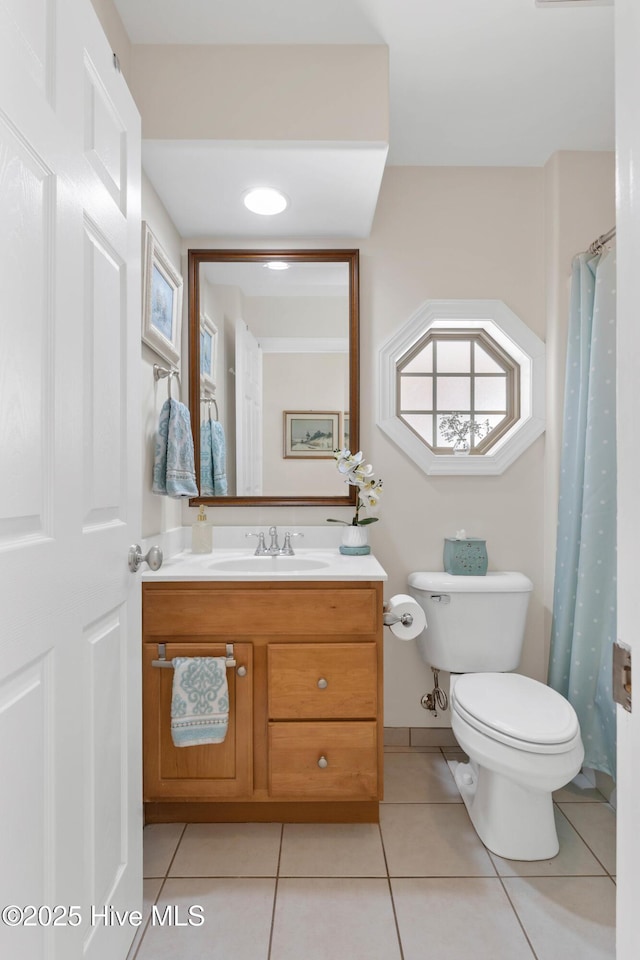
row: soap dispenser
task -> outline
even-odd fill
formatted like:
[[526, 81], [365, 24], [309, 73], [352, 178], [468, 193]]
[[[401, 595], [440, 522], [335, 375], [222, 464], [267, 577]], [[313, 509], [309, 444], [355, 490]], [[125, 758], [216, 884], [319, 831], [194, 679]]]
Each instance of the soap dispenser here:
[[201, 504], [196, 522], [192, 526], [192, 552], [196, 554], [212, 553], [212, 525], [207, 522], [207, 518], [203, 504]]

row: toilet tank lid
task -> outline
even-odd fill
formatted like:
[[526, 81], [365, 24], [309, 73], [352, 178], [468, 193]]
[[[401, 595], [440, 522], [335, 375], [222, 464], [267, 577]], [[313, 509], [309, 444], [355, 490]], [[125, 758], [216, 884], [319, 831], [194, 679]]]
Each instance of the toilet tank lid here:
[[530, 592], [533, 588], [533, 584], [524, 574], [517, 572], [490, 572], [483, 576], [452, 575], [445, 572], [414, 572], [409, 574], [408, 581], [409, 586], [422, 591], [436, 593], [476, 592], [489, 593], [499, 593], [512, 592], [517, 593]]

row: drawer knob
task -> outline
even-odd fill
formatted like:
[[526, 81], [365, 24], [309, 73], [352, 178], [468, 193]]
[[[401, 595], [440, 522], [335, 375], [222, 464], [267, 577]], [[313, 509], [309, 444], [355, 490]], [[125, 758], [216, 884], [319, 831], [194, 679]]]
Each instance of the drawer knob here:
[[328, 767], [328, 761], [325, 756], [321, 756], [318, 760], [318, 767], [322, 769], [324, 769]]
[[321, 677], [322, 678], [319, 678], [317, 682], [317, 686], [319, 689], [323, 689], [327, 688], [328, 684], [328, 682], [325, 678]]
[[247, 672], [246, 668], [243, 664], [237, 668], [236, 674], [237, 672], [237, 676], [242, 677], [246, 676]]

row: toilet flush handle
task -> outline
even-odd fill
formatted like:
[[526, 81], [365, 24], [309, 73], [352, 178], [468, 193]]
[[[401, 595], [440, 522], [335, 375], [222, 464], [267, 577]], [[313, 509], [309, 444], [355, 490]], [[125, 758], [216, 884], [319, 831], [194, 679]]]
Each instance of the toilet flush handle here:
[[431, 594], [430, 599], [434, 602], [445, 604], [449, 604], [451, 601], [450, 595], [446, 594]]

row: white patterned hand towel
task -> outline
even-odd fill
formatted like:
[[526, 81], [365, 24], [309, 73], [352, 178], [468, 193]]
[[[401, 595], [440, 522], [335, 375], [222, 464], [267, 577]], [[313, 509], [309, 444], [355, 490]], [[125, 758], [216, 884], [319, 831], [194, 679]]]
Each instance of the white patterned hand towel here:
[[176, 747], [182, 747], [223, 742], [227, 733], [229, 714], [229, 699], [225, 657], [180, 657], [172, 659], [174, 670], [171, 711], [171, 730], [173, 742]]

